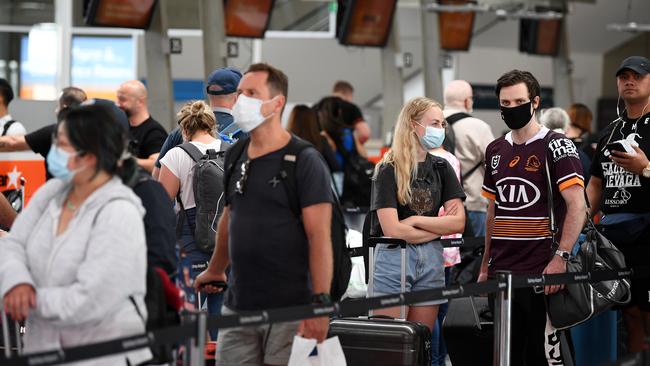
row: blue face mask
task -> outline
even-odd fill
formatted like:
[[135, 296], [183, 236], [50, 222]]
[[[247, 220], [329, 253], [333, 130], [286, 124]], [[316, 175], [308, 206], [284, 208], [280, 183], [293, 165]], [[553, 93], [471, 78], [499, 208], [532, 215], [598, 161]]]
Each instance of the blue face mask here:
[[46, 159], [48, 167], [48, 171], [56, 178], [60, 179], [66, 182], [70, 182], [73, 176], [73, 172], [68, 169], [67, 165], [70, 158], [73, 154], [69, 153], [65, 151], [53, 144], [51, 147]]
[[437, 128], [430, 126], [425, 127], [418, 123], [421, 126], [425, 128], [425, 133], [420, 139], [421, 144], [426, 150], [430, 150], [441, 146], [445, 138], [445, 128]]

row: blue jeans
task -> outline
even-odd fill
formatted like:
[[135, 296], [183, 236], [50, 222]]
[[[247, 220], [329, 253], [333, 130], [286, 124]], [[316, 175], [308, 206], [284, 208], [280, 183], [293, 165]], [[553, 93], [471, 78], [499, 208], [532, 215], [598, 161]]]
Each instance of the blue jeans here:
[[[439, 306], [437, 320], [432, 329], [431, 349], [432, 351], [432, 366], [445, 366], [445, 361], [447, 353], [447, 348], [441, 333], [442, 329], [442, 323], [448, 311], [449, 303], [444, 303]], [[445, 280], [446, 284], [449, 284], [450, 270], [450, 266], [445, 269]]]
[[[178, 284], [185, 295], [186, 307], [193, 308], [198, 306], [197, 295], [193, 287], [194, 280], [201, 272], [207, 268], [211, 255], [198, 249], [194, 244], [194, 235], [191, 227], [194, 227], [196, 208], [186, 209], [186, 216], [187, 220], [183, 223], [179, 245], [180, 249], [178, 267]], [[201, 296], [201, 307], [205, 306], [207, 298], [207, 306], [208, 314], [215, 314], [220, 315], [223, 301], [223, 293], [209, 294], [206, 296]], [[218, 329], [208, 331], [212, 340], [216, 340], [218, 335]]]
[[468, 211], [468, 216], [474, 233], [476, 237], [485, 236], [486, 228], [486, 212], [478, 211]]

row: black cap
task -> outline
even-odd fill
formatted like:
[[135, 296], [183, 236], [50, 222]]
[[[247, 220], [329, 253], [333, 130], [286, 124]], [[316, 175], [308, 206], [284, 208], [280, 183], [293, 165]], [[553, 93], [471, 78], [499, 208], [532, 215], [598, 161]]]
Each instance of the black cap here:
[[625, 69], [629, 69], [641, 75], [645, 75], [650, 73], [650, 61], [646, 58], [642, 56], [632, 56], [627, 58], [622, 62], [617, 71], [615, 76], [619, 76]]

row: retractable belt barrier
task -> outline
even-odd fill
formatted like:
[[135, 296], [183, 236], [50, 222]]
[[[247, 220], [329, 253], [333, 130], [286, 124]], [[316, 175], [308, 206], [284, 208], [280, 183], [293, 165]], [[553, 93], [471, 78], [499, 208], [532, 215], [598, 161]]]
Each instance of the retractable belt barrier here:
[[[431, 301], [436, 300], [475, 296], [505, 291], [508, 285], [507, 281], [489, 280], [484, 282], [450, 286], [441, 288], [367, 298], [346, 300], [328, 305], [307, 305], [257, 311], [243, 312], [236, 315], [219, 316], [215, 315], [206, 317], [208, 329], [217, 328], [222, 329], [243, 326], [252, 326], [270, 323], [293, 321], [325, 316], [362, 316], [370, 310]], [[0, 358], [3, 365], [12, 366], [24, 365], [35, 366], [55, 365], [64, 362], [73, 362], [132, 351], [137, 349], [168, 344], [178, 344], [185, 340], [197, 337], [198, 322], [194, 320], [182, 325], [160, 329], [145, 334], [126, 337], [104, 342], [4, 359]], [[634, 269], [606, 270], [584, 273], [569, 273], [546, 275], [512, 275], [512, 288], [520, 288], [586, 282], [596, 282], [633, 277], [647, 277], [650, 273], [650, 267], [639, 267]]]

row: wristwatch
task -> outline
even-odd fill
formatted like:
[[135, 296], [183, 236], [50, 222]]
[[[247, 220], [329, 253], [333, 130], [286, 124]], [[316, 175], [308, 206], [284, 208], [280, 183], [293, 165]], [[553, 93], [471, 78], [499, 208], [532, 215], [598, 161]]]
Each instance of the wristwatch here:
[[650, 178], [650, 161], [647, 166], [642, 170], [642, 176], [646, 178]]
[[311, 303], [314, 304], [323, 305], [327, 305], [332, 303], [332, 300], [330, 294], [326, 293], [319, 293], [317, 294], [313, 294], [311, 297]]
[[568, 261], [570, 258], [570, 252], [566, 251], [558, 250], [556, 250], [554, 254], [560, 257], [566, 261]]

